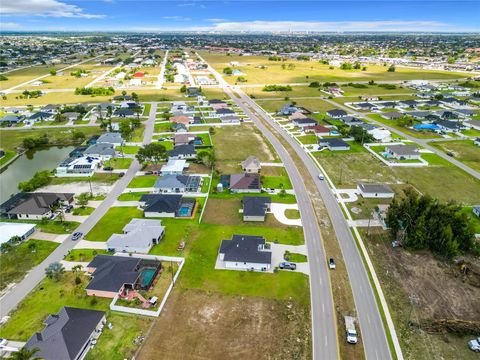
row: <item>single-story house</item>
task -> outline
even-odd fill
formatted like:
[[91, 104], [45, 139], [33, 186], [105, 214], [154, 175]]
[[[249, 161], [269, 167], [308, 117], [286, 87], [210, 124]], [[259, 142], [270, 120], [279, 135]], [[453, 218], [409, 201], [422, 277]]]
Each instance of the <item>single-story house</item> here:
[[171, 127], [171, 130], [176, 133], [184, 133], [188, 131], [187, 125], [180, 123], [173, 123]]
[[403, 100], [399, 102], [398, 105], [399, 106], [403, 108], [414, 108], [418, 106], [419, 104], [419, 102], [415, 100]]
[[227, 116], [222, 116], [220, 119], [222, 123], [228, 123], [237, 124], [241, 122], [242, 120], [239, 116], [235, 115], [225, 115]]
[[366, 102], [362, 102], [364, 103], [357, 103], [356, 102], [355, 107], [361, 110], [376, 110], [378, 109], [376, 105]]
[[393, 141], [392, 140], [392, 135], [390, 131], [386, 129], [380, 128], [375, 128], [373, 129], [368, 131], [369, 134], [373, 136], [373, 137], [377, 142], [381, 142], [385, 143]]
[[319, 139], [318, 144], [323, 147], [327, 147], [330, 151], [335, 151], [350, 150], [350, 146], [347, 142], [342, 139], [338, 138], [328, 138], [324, 139]]
[[431, 113], [427, 111], [410, 111], [406, 113], [409, 116], [411, 116], [417, 119], [423, 119], [428, 115]]
[[182, 174], [184, 170], [184, 169], [188, 167], [186, 160], [182, 159], [169, 159], [167, 163], [168, 164], [163, 165], [160, 171], [161, 175], [178, 174]]
[[458, 113], [457, 115], [454, 111], [446, 110], [437, 110], [436, 112], [435, 110], [435, 115], [439, 116], [442, 119], [458, 119]]
[[440, 129], [441, 130], [448, 132], [457, 132], [461, 130], [467, 128], [461, 122], [446, 120], [442, 120], [434, 122]]
[[255, 173], [242, 173], [240, 174], [233, 174], [229, 176], [229, 185], [228, 187], [232, 193], [257, 193], [261, 192], [261, 188], [260, 175]]
[[42, 113], [43, 112], [55, 113], [59, 108], [60, 110], [61, 106], [62, 105], [54, 104], [48, 104], [41, 108]]
[[343, 110], [339, 109], [331, 109], [326, 112], [327, 116], [332, 117], [330, 118], [338, 119], [342, 118], [346, 116], [348, 116], [347, 112]]
[[9, 199], [0, 205], [2, 216], [14, 219], [22, 219], [39, 220], [51, 217], [55, 208], [69, 206], [74, 200], [74, 193], [45, 193], [39, 192], [37, 193], [19, 193]]
[[102, 163], [102, 159], [98, 157], [88, 156], [83, 156], [79, 157], [71, 157], [66, 159], [59, 164], [56, 169], [56, 177], [63, 177], [80, 176], [85, 177], [92, 176], [96, 169], [100, 168]]
[[87, 265], [86, 269], [87, 273], [91, 275], [91, 279], [89, 283], [86, 287], [86, 292], [88, 296], [92, 296], [108, 298], [113, 298], [117, 295], [132, 290], [148, 290], [153, 283], [161, 267], [161, 263], [158, 261], [133, 257], [102, 255], [96, 255], [94, 259]]
[[25, 348], [29, 350], [38, 349], [34, 356], [46, 360], [79, 360], [84, 359], [91, 347], [93, 341], [99, 337], [106, 322], [105, 312], [94, 310], [69, 307], [66, 306], [61, 308], [58, 314], [48, 316], [44, 323], [47, 326], [40, 332], [34, 333], [25, 344]]
[[112, 144], [115, 146], [113, 147], [121, 146], [125, 143], [120, 133], [114, 132], [103, 133], [96, 141], [98, 143], [107, 143]]
[[420, 154], [417, 147], [412, 145], [406, 145], [400, 144], [398, 145], [389, 145], [385, 147], [386, 152], [391, 156], [396, 159], [403, 160], [419, 159], [420, 158]]
[[54, 115], [53, 113], [40, 111], [38, 112], [37, 112], [28, 117], [28, 120], [32, 122], [39, 121], [48, 121], [53, 119]]
[[232, 109], [228, 108], [222, 108], [215, 110], [214, 118], [215, 117], [219, 117], [230, 116], [235, 115], [235, 113]]
[[319, 137], [323, 136], [327, 136], [330, 134], [331, 130], [328, 128], [324, 126], [320, 125], [316, 125], [312, 126], [308, 126], [303, 129], [305, 133], [313, 133], [317, 136]]
[[468, 121], [464, 121], [464, 125], [468, 126], [467, 127], [475, 129], [480, 130], [480, 120], [466, 120]]
[[270, 197], [262, 196], [246, 196], [242, 199], [243, 209], [243, 221], [254, 221], [261, 222], [265, 221], [265, 217], [267, 212], [271, 211], [271, 202], [272, 202]]
[[182, 133], [180, 134], [174, 134], [174, 144], [175, 146], [182, 145], [186, 145], [191, 143], [194, 141], [195, 137], [193, 134], [188, 134]]
[[313, 119], [306, 117], [304, 118], [297, 118], [293, 120], [292, 121], [293, 124], [298, 127], [303, 128], [310, 126], [314, 126], [317, 125], [317, 121]]
[[83, 151], [83, 155], [87, 156], [91, 156], [99, 158], [103, 161], [105, 161], [113, 158], [116, 156], [116, 152], [114, 148], [114, 145], [109, 143], [97, 143], [90, 146], [86, 149]]
[[123, 234], [112, 234], [107, 241], [107, 247], [108, 251], [134, 253], [148, 253], [153, 246], [159, 243], [161, 239], [164, 235], [165, 229], [160, 220], [143, 219], [133, 218], [123, 229]]
[[135, 109], [127, 108], [119, 108], [114, 111], [113, 115], [119, 117], [134, 117], [136, 114], [134, 110]]
[[25, 116], [21, 115], [7, 115], [0, 119], [0, 124], [17, 124], [21, 122], [25, 119]]
[[156, 181], [154, 185], [154, 193], [178, 193], [193, 192], [191, 193], [199, 192], [202, 183], [202, 179], [200, 176], [182, 175], [176, 175], [172, 174], [168, 175], [159, 176]]
[[357, 184], [357, 189], [360, 195], [364, 198], [392, 198], [395, 196], [395, 192], [388, 186], [384, 184], [376, 184], [362, 183]]
[[75, 121], [79, 119], [81, 115], [80, 113], [76, 112], [66, 112], [62, 114], [68, 121]]
[[379, 109], [386, 108], [395, 108], [397, 105], [397, 103], [393, 101], [382, 101], [384, 102], [379, 102], [375, 104]]
[[386, 112], [381, 114], [381, 117], [388, 120], [396, 120], [402, 117], [403, 115], [403, 114], [397, 111], [394, 111], [390, 112]]
[[193, 122], [193, 117], [189, 116], [182, 115], [178, 116], [173, 116], [169, 118], [170, 122], [174, 122], [172, 123], [187, 125]]
[[346, 116], [339, 119], [346, 125], [349, 126], [358, 125], [364, 123], [362, 120], [352, 116]]
[[279, 115], [285, 115], [283, 116], [291, 115], [294, 113], [299, 111], [299, 109], [295, 106], [291, 104], [285, 104], [278, 112]]
[[173, 194], [143, 194], [138, 204], [143, 208], [145, 217], [168, 218], [191, 217], [195, 208], [196, 200], [192, 198], [185, 198], [181, 195]]
[[266, 271], [270, 269], [271, 265], [271, 251], [264, 238], [260, 236], [244, 235], [233, 235], [232, 240], [222, 240], [222, 241], [219, 251], [219, 260], [223, 261], [225, 269], [256, 271]]
[[209, 105], [215, 110], [222, 108], [226, 108], [229, 106], [225, 101], [217, 99], [213, 99], [208, 101]]
[[241, 163], [242, 169], [247, 173], [259, 173], [261, 170], [261, 165], [259, 160], [254, 156], [249, 156], [247, 159], [242, 162]]
[[0, 245], [4, 243], [9, 242], [12, 238], [17, 237], [22, 241], [26, 240], [28, 237], [34, 233], [36, 228], [36, 224], [21, 223], [7, 222], [0, 222]]
[[192, 144], [184, 144], [186, 145], [181, 145], [175, 146], [173, 150], [168, 151], [168, 155], [169, 159], [173, 159], [177, 160], [182, 159], [195, 159], [196, 157], [196, 150], [194, 145]]
[[480, 205], [475, 205], [477, 206], [473, 206], [472, 210], [475, 215], [480, 218]]
[[477, 113], [473, 110], [469, 109], [459, 109], [454, 112], [457, 114], [461, 117], [467, 118], [465, 117], [471, 117], [475, 115]]

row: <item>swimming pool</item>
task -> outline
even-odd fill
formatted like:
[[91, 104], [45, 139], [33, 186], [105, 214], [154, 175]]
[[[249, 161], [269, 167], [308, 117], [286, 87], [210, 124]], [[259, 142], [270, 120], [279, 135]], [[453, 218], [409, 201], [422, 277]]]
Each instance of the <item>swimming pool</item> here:
[[150, 286], [153, 281], [154, 277], [156, 273], [156, 269], [154, 268], [143, 268], [141, 271], [140, 280], [140, 284], [142, 288], [146, 288], [150, 287]]
[[437, 130], [440, 128], [435, 124], [419, 124], [417, 125], [413, 125], [414, 129], [421, 130]]
[[191, 208], [187, 206], [186, 206], [179, 208], [178, 214], [179, 216], [184, 217], [190, 216], [191, 212]]

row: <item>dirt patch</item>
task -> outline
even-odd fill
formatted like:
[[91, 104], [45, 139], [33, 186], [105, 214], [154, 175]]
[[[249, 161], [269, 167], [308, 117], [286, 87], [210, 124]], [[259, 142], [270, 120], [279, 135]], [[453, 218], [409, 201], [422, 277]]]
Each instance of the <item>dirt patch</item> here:
[[161, 315], [156, 321], [148, 337], [137, 358], [141, 360], [159, 359], [159, 351], [162, 358], [169, 359], [243, 359], [247, 357], [254, 359], [309, 359], [311, 355], [311, 340], [309, 311], [293, 303], [257, 298], [227, 296], [214, 293], [192, 290], [181, 290], [176, 288]]

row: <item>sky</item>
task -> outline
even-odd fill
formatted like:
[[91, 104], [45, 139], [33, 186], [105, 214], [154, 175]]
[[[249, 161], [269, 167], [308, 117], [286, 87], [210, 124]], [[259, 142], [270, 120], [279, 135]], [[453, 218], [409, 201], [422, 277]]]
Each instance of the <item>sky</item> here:
[[0, 5], [0, 31], [128, 31], [137, 32], [192, 31], [238, 32], [291, 31], [344, 32], [353, 31], [384, 32], [480, 32], [480, 0], [472, 1], [449, 1], [445, 0], [429, 1], [406, 1], [402, 0], [390, 1], [345, 1], [341, 0], [329, 1], [317, 0], [311, 1], [271, 0], [250, 1], [190, 0], [38, 0], [1, 0]]

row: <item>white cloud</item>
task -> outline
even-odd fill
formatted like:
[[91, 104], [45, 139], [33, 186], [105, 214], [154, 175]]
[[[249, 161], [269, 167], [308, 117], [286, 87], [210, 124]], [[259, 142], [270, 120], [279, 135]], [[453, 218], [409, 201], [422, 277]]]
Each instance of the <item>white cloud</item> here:
[[0, 7], [0, 13], [4, 15], [9, 15], [24, 16], [28, 15], [50, 17], [84, 18], [88, 19], [99, 18], [104, 18], [106, 15], [100, 15], [84, 13], [83, 9], [75, 5], [69, 4], [56, 0], [9, 0], [7, 1], [2, 1], [2, 5]]
[[203, 26], [192, 28], [189, 30], [204, 31], [213, 31], [226, 32], [231, 31], [236, 32], [240, 31], [255, 32], [273, 32], [296, 31], [330, 32], [367, 31], [442, 31], [448, 29], [452, 30], [451, 25], [444, 23], [433, 21], [419, 21], [397, 20], [375, 21], [352, 21], [330, 22], [304, 21], [266, 21], [259, 20], [255, 21], [235, 22], [220, 21], [222, 22], [215, 22], [210, 26]]
[[226, 22], [227, 21], [226, 19], [218, 18], [208, 18], [210, 19], [205, 19], [206, 21], [214, 23]]
[[163, 16], [163, 19], [178, 21], [190, 21], [191, 19], [192, 18], [181, 16]]
[[12, 22], [1, 22], [0, 25], [0, 29], [5, 30], [14, 30], [22, 28], [23, 27], [19, 24]]

